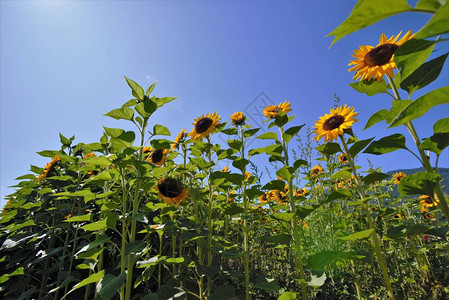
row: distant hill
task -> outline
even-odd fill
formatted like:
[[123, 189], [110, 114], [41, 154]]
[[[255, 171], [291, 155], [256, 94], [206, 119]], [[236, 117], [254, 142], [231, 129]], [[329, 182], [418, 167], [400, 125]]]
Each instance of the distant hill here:
[[[445, 194], [449, 194], [449, 168], [439, 168], [438, 170], [443, 179], [441, 183], [442, 189]], [[387, 172], [387, 174], [392, 175], [393, 173], [402, 172], [408, 175], [410, 175], [419, 172], [424, 172], [425, 170], [422, 166], [421, 168], [405, 169], [400, 169], [394, 170]]]

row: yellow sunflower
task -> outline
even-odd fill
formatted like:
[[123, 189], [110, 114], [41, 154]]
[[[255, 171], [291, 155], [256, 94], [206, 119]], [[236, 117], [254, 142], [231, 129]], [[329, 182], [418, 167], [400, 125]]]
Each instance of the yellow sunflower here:
[[394, 214], [393, 217], [395, 219], [402, 219], [402, 215], [398, 213], [396, 214]]
[[226, 166], [220, 171], [224, 173], [229, 172], [229, 168], [230, 167]]
[[264, 116], [265, 116], [268, 118], [273, 119], [277, 116], [280, 111], [282, 111], [285, 113], [292, 111], [290, 107], [291, 107], [291, 103], [287, 101], [283, 102], [278, 105], [270, 105], [266, 107], [263, 111]]
[[168, 154], [170, 150], [168, 149], [164, 149], [160, 148], [150, 152], [146, 159], [145, 160], [150, 163], [154, 165], [159, 166], [163, 165], [166, 159], [166, 154]]
[[91, 157], [97, 157], [97, 155], [93, 152], [91, 152], [89, 153], [85, 155], [84, 155], [83, 159], [85, 159]]
[[44, 169], [43, 174], [41, 174], [38, 178], [39, 182], [40, 181], [46, 178], [50, 172], [56, 164], [60, 159], [61, 158], [57, 155], [55, 155], [50, 163], [46, 164], [46, 165]]
[[295, 195], [296, 196], [303, 196], [305, 197], [308, 193], [308, 192], [307, 188], [304, 188], [296, 190]]
[[396, 172], [398, 173], [394, 173], [393, 176], [394, 181], [392, 182], [397, 185], [398, 185], [401, 180], [405, 177], [407, 177], [407, 174], [406, 174], [402, 172]]
[[371, 79], [375, 79], [380, 82], [385, 74], [391, 77], [395, 76], [392, 70], [397, 68], [394, 59], [394, 55], [398, 48], [406, 42], [414, 37], [411, 30], [410, 30], [398, 41], [402, 31], [397, 36], [393, 36], [388, 39], [383, 32], [380, 38], [379, 43], [376, 47], [365, 45], [367, 46], [362, 46], [358, 49], [354, 50], [354, 54], [352, 55], [355, 59], [350, 62], [348, 66], [355, 65], [348, 70], [349, 72], [356, 71], [353, 80], [360, 79], [360, 80]]
[[183, 128], [177, 136], [175, 140], [171, 145], [171, 149], [174, 151], [178, 148], [180, 143], [184, 140], [185, 136], [185, 128], [184, 130]]
[[431, 196], [425, 195], [423, 195], [419, 197], [420, 201], [420, 211], [421, 213], [425, 213], [429, 211], [429, 208], [438, 206], [439, 202], [440, 202], [438, 198], [436, 196], [433, 200]]
[[320, 165], [316, 165], [318, 166], [314, 166], [309, 172], [312, 178], [316, 177], [322, 173], [323, 171], [323, 167]]
[[259, 202], [262, 204], [266, 204], [268, 202], [267, 193], [264, 194], [259, 197]]
[[352, 127], [353, 123], [359, 121], [353, 118], [359, 114], [354, 111], [354, 107], [349, 107], [348, 108], [346, 104], [335, 109], [333, 108], [330, 109], [330, 114], [326, 114], [320, 118], [320, 120], [316, 122], [314, 127], [315, 129], [314, 133], [317, 135], [313, 138], [318, 141], [324, 136], [325, 142], [332, 141], [340, 136], [344, 134], [344, 130]]
[[211, 134], [220, 123], [220, 116], [215, 112], [212, 114], [206, 114], [206, 116], [203, 115], [194, 120], [194, 123], [191, 124], [195, 126], [194, 127], [190, 133], [188, 134], [191, 138], [192, 140], [196, 140], [206, 138]]
[[158, 197], [164, 200], [166, 204], [171, 205], [175, 204], [179, 206], [181, 202], [186, 203], [185, 199], [187, 196], [187, 191], [179, 180], [172, 178], [164, 178], [159, 181], [157, 186], [158, 192]]
[[252, 174], [250, 172], [246, 171], [245, 174], [245, 180], [247, 183], [252, 176]]
[[338, 160], [341, 162], [339, 163], [346, 164], [348, 163], [348, 158], [346, 154], [344, 153], [343, 153], [338, 156]]
[[233, 125], [241, 125], [245, 124], [246, 118], [246, 116], [242, 113], [244, 112], [236, 112], [230, 116], [231, 121]]

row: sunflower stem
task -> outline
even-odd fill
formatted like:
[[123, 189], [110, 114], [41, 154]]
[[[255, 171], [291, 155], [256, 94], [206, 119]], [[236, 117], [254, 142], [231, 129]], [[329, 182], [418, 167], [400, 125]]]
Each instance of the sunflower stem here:
[[357, 186], [356, 188], [359, 194], [362, 201], [362, 206], [365, 212], [369, 226], [372, 231], [371, 235], [373, 243], [373, 247], [380, 265], [382, 273], [385, 283], [387, 289], [388, 295], [391, 300], [394, 300], [395, 298], [392, 288], [387, 266], [385, 258], [384, 258], [375, 228], [373, 219], [372, 219], [370, 210], [368, 206], [365, 202], [366, 197], [364, 189], [360, 183], [358, 177], [356, 167], [353, 158], [350, 154], [347, 144], [342, 135], [340, 135], [340, 138], [348, 158], [354, 177]]

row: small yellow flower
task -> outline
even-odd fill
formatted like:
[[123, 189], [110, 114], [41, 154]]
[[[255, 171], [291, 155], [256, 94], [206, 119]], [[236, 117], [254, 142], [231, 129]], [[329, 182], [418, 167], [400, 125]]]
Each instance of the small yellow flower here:
[[401, 35], [402, 31], [395, 37], [393, 36], [388, 39], [383, 32], [380, 38], [379, 43], [376, 47], [370, 46], [369, 45], [363, 46], [356, 50], [354, 50], [354, 54], [352, 55], [355, 59], [350, 62], [348, 66], [355, 65], [348, 70], [351, 72], [356, 71], [353, 80], [359, 79], [364, 80], [375, 79], [380, 82], [385, 74], [391, 77], [395, 76], [392, 70], [397, 68], [397, 67], [394, 61], [394, 55], [398, 48], [406, 42], [414, 37], [410, 29], [398, 42], [399, 35]]
[[97, 155], [93, 152], [91, 152], [87, 154], [82, 158], [85, 159], [91, 157], [97, 157]]
[[230, 116], [231, 121], [233, 125], [237, 125], [236, 126], [245, 124], [246, 118], [246, 116], [242, 113], [244, 112], [236, 112]]
[[314, 166], [310, 171], [310, 174], [312, 178], [316, 177], [322, 173], [323, 171], [323, 169], [321, 165], [316, 165], [318, 166]]
[[419, 197], [420, 201], [420, 211], [421, 213], [425, 213], [429, 211], [429, 208], [438, 206], [438, 205], [440, 202], [438, 198], [436, 197], [435, 196], [433, 200], [432, 197], [431, 197], [427, 195], [423, 195]]
[[395, 219], [402, 219], [403, 218], [401, 214], [397, 213], [399, 214], [394, 214], [393, 217]]
[[194, 127], [190, 133], [188, 134], [191, 138], [192, 140], [196, 140], [206, 138], [210, 137], [209, 136], [215, 129], [220, 123], [220, 116], [215, 112], [212, 114], [206, 114], [206, 116], [203, 115], [194, 120], [194, 124], [193, 122]]
[[338, 161], [339, 159], [340, 163], [345, 164], [349, 163], [348, 162], [348, 158], [346, 154], [345, 153], [341, 153], [338, 157]]
[[357, 122], [358, 120], [353, 118], [359, 114], [355, 112], [353, 107], [349, 107], [348, 108], [346, 104], [335, 109], [333, 108], [330, 109], [330, 114], [326, 114], [319, 119], [315, 124], [314, 129], [315, 127], [314, 133], [317, 135], [313, 138], [317, 141], [324, 137], [325, 142], [332, 141], [340, 136], [344, 134], [344, 130], [352, 127], [353, 123]]
[[252, 176], [252, 174], [250, 172], [246, 171], [245, 174], [245, 181], [248, 182]]
[[392, 182], [397, 185], [399, 184], [399, 183], [403, 178], [407, 177], [407, 174], [406, 174], [402, 172], [398, 172], [393, 174], [394, 181]]
[[224, 173], [229, 172], [229, 168], [230, 167], [226, 166], [220, 171]]
[[183, 141], [186, 135], [185, 132], [186, 130], [184, 129], [183, 128], [177, 136], [175, 140], [171, 145], [171, 149], [174, 151], [178, 148], [180, 143]]
[[270, 105], [266, 107], [263, 111], [264, 116], [265, 116], [268, 118], [273, 119], [278, 115], [280, 111], [283, 111], [285, 113], [292, 111], [290, 107], [291, 107], [291, 103], [287, 101], [283, 102], [278, 105]]
[[296, 190], [295, 195], [296, 196], [300, 197], [301, 196], [305, 197], [308, 193], [308, 192], [307, 188], [304, 188]]

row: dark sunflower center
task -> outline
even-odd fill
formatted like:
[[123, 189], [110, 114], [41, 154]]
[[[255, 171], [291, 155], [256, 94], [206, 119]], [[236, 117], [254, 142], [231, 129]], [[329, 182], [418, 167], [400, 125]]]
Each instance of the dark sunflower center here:
[[213, 122], [213, 120], [209, 118], [203, 118], [198, 121], [197, 121], [195, 125], [195, 129], [197, 133], [202, 133], [206, 131], [210, 127]]
[[364, 61], [368, 66], [372, 67], [377, 66], [381, 66], [389, 62], [391, 58], [395, 53], [399, 46], [395, 44], [384, 44], [379, 46], [378, 46], [373, 49], [367, 53], [364, 59]]
[[152, 162], [157, 163], [161, 161], [163, 157], [163, 149], [158, 149], [154, 151], [153, 152], [151, 155]]
[[329, 131], [337, 128], [342, 124], [344, 123], [345, 119], [343, 116], [339, 115], [334, 115], [332, 116], [324, 122], [323, 127], [324, 130]]
[[426, 198], [425, 201], [425, 203], [430, 204], [432, 204], [433, 203], [431, 199], [432, 198]]
[[182, 192], [183, 187], [179, 181], [175, 179], [168, 178], [158, 184], [158, 189], [163, 196], [170, 198], [174, 198], [180, 195]]

